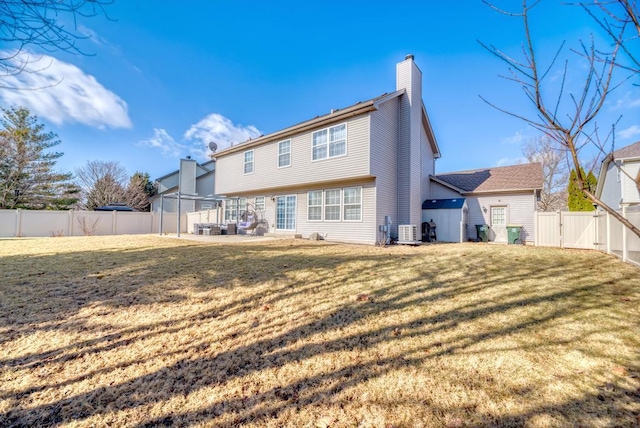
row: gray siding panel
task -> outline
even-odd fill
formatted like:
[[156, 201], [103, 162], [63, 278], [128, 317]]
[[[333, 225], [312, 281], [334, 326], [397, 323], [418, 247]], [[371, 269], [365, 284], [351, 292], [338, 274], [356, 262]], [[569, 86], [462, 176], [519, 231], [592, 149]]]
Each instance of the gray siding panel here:
[[397, 170], [398, 160], [397, 156], [398, 142], [398, 126], [397, 122], [398, 112], [398, 99], [394, 98], [378, 106], [378, 110], [371, 113], [371, 174], [375, 176], [377, 192], [376, 197], [376, 225], [384, 224], [384, 217], [388, 215], [392, 221], [392, 235], [397, 235], [398, 209], [398, 175]]
[[[507, 195], [465, 196], [469, 210], [469, 226], [467, 232], [469, 237], [476, 238], [476, 233], [475, 224], [490, 224], [491, 206], [507, 206], [507, 224], [519, 225], [523, 226], [522, 240], [534, 244], [535, 236], [535, 213], [536, 197], [530, 193], [525, 194]], [[486, 213], [482, 208], [486, 208]]]
[[462, 196], [457, 192], [453, 190], [438, 183], [432, 182], [431, 185], [431, 199], [450, 199]]
[[640, 169], [640, 162], [630, 162], [624, 164], [623, 167], [626, 174], [622, 174], [621, 181], [622, 179], [622, 187], [623, 199], [624, 203], [640, 203], [640, 192], [634, 179], [638, 176], [638, 172]]
[[342, 122], [347, 124], [347, 154], [343, 156], [316, 161], [312, 161], [312, 132], [307, 132], [291, 138], [291, 166], [283, 168], [278, 168], [278, 141], [253, 148], [254, 152], [254, 174], [243, 175], [243, 151], [219, 158], [216, 163], [216, 193], [228, 195], [255, 191], [262, 189], [296, 186], [322, 181], [337, 180], [366, 176], [370, 174], [369, 156], [369, 115], [365, 114]]
[[609, 163], [604, 180], [601, 197], [602, 202], [615, 209], [619, 209], [622, 196], [621, 183], [617, 181], [617, 174], [618, 176], [617, 167], [613, 163]]

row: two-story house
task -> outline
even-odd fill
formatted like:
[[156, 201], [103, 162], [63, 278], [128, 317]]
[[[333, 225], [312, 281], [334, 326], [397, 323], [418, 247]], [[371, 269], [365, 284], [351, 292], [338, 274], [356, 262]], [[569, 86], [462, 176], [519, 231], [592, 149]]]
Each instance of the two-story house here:
[[640, 182], [640, 141], [636, 143], [622, 148], [608, 155], [603, 161], [600, 171], [596, 193], [597, 197], [609, 206], [615, 209], [636, 205], [640, 205], [640, 190], [637, 183]]
[[[408, 224], [420, 227], [422, 202], [430, 196], [430, 176], [434, 174], [434, 162], [440, 153], [422, 98], [422, 75], [411, 54], [396, 66], [396, 90], [346, 108], [340, 109], [259, 138], [235, 145], [216, 154], [216, 170], [215, 193], [241, 202], [253, 204], [261, 213], [269, 231], [276, 234], [308, 236], [316, 232], [328, 240], [373, 244], [381, 239], [380, 227], [388, 216], [392, 223], [391, 234], [397, 236], [397, 225]], [[232, 220], [234, 209], [225, 209], [225, 220]]]

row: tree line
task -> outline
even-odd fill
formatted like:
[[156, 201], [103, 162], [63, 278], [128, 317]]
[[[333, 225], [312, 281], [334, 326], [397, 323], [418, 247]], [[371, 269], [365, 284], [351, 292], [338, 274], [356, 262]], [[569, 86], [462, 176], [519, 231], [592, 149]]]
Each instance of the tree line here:
[[88, 161], [86, 165], [76, 169], [75, 173], [56, 171], [57, 160], [64, 154], [53, 149], [61, 143], [56, 134], [47, 130], [27, 108], [19, 107], [2, 110], [0, 136], [0, 209], [41, 209], [62, 210], [75, 209], [94, 210], [99, 207], [116, 203], [123, 203], [139, 211], [150, 211], [150, 198], [157, 193], [155, 184], [151, 180], [148, 173], [136, 172], [129, 176], [124, 168], [116, 161]]

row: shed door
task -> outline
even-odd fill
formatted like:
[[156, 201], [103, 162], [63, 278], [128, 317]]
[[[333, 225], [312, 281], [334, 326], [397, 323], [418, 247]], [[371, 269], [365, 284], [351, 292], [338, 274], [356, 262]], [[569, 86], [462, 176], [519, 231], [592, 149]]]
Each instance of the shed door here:
[[507, 206], [491, 206], [491, 229], [493, 233], [493, 240], [496, 242], [507, 242]]

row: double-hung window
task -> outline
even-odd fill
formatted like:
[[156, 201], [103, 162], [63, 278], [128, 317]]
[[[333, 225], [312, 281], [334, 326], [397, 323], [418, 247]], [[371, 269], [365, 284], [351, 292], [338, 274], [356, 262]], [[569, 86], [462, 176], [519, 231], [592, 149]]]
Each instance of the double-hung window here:
[[322, 203], [323, 193], [322, 189], [317, 191], [312, 191], [308, 192], [308, 221], [322, 221]]
[[287, 167], [291, 165], [291, 140], [286, 140], [278, 143], [278, 168]]
[[324, 210], [325, 208], [324, 217], [324, 221], [340, 221], [341, 217], [340, 215], [341, 207], [341, 189], [335, 189], [333, 190], [325, 190], [325, 203]]
[[254, 153], [253, 149], [248, 151], [244, 152], [244, 174], [252, 174], [254, 171]]
[[346, 141], [347, 133], [346, 124], [342, 124], [315, 132], [312, 135], [312, 160], [318, 160], [345, 155], [346, 153]]
[[256, 196], [254, 201], [255, 209], [257, 210], [264, 211], [265, 209], [265, 197], [263, 196]]
[[343, 217], [345, 221], [360, 221], [362, 217], [362, 187], [343, 188], [343, 209], [344, 213]]

